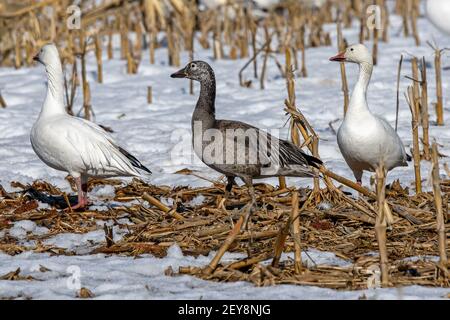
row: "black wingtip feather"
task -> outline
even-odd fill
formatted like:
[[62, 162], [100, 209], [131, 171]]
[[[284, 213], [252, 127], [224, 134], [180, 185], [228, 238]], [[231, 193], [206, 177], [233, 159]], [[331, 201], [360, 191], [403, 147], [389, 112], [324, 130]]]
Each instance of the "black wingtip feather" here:
[[411, 162], [412, 160], [412, 156], [411, 156], [408, 154], [406, 154], [407, 158], [407, 162]]
[[150, 174], [152, 174], [152, 172], [140, 162], [137, 158], [132, 155], [127, 151], [120, 147], [119, 146], [119, 151], [126, 157], [129, 159], [133, 166]]
[[288, 164], [310, 165], [318, 170], [323, 163], [323, 161], [313, 156], [309, 155], [304, 152], [297, 146], [291, 142], [284, 140], [280, 140], [280, 151], [284, 150], [283, 154], [284, 154], [285, 162]]
[[323, 163], [323, 161], [313, 156], [311, 156], [307, 154], [303, 154], [303, 155], [307, 161], [307, 163], [315, 168], [319, 169], [320, 165], [324, 164]]

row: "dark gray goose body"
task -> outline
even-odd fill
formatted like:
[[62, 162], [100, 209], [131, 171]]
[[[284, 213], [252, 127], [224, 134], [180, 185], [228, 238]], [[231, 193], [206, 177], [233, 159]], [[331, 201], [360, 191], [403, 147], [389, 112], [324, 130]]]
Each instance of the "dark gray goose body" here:
[[171, 75], [172, 78], [186, 78], [199, 81], [201, 85], [200, 95], [192, 117], [192, 140], [195, 153], [209, 167], [227, 176], [228, 182], [227, 191], [231, 190], [235, 177], [241, 178], [248, 187], [252, 200], [253, 205], [256, 201], [253, 186], [253, 179], [283, 176], [302, 177], [310, 177], [314, 176], [313, 168], [318, 168], [322, 161], [305, 153], [291, 142], [279, 139], [253, 126], [239, 121], [225, 120], [217, 120], [215, 116], [215, 105], [216, 89], [215, 76], [213, 70], [205, 61], [193, 61], [184, 68]]

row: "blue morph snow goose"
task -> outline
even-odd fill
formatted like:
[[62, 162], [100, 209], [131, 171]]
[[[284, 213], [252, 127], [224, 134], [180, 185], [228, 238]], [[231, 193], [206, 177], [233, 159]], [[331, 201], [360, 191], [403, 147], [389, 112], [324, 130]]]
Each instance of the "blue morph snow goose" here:
[[388, 171], [401, 166], [408, 166], [407, 161], [412, 160], [406, 153], [403, 143], [397, 133], [385, 119], [375, 115], [369, 110], [367, 100], [367, 91], [373, 69], [373, 58], [367, 47], [361, 44], [356, 44], [349, 47], [343, 52], [329, 59], [333, 61], [355, 63], [359, 65], [360, 69], [359, 77], [352, 94], [348, 109], [343, 122], [338, 132], [337, 139], [340, 150], [348, 165], [351, 168], [358, 183], [362, 183], [363, 171], [375, 171], [382, 158]]
[[[225, 190], [230, 191], [234, 182], [235, 177], [241, 178], [247, 185], [251, 199], [250, 209], [256, 204], [256, 199], [253, 186], [253, 179], [260, 179], [270, 177], [286, 176], [299, 177], [310, 177], [315, 175], [313, 169], [318, 167], [322, 161], [303, 152], [300, 148], [288, 141], [279, 139], [255, 127], [239, 121], [225, 120], [217, 120], [215, 114], [216, 83], [214, 71], [209, 64], [203, 61], [191, 61], [186, 67], [171, 75], [172, 78], [186, 78], [200, 82], [200, 94], [192, 118], [192, 135], [194, 151], [199, 158], [209, 167], [227, 176], [228, 184]], [[216, 150], [214, 156], [208, 159], [208, 152], [211, 145], [210, 141], [220, 142], [221, 149]]]
[[151, 174], [150, 170], [145, 167], [133, 156], [117, 144], [109, 134], [99, 126], [89, 121], [69, 115], [65, 109], [63, 99], [63, 72], [57, 48], [52, 44], [46, 44], [33, 59], [44, 65], [47, 76], [47, 94], [39, 116], [32, 128], [30, 136], [31, 144], [38, 157], [46, 164], [54, 169], [67, 172], [75, 179], [78, 192], [78, 203], [72, 209], [84, 208], [88, 204], [87, 193], [87, 187], [88, 177], [99, 177], [103, 178], [119, 176], [142, 176], [139, 170]]

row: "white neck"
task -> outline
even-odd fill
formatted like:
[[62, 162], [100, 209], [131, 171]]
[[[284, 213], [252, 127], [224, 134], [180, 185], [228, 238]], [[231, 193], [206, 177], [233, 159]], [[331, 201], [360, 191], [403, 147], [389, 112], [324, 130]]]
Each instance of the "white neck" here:
[[356, 84], [350, 100], [347, 116], [357, 115], [360, 114], [370, 112], [368, 108], [367, 99], [367, 91], [368, 87], [371, 77], [373, 69], [373, 64], [364, 62], [359, 65], [360, 69], [359, 74], [359, 78]]
[[64, 105], [63, 92], [63, 74], [61, 64], [59, 60], [55, 60], [50, 64], [46, 65], [46, 70], [48, 82], [47, 87], [47, 93], [41, 112], [40, 117], [50, 116], [53, 115], [66, 113]]

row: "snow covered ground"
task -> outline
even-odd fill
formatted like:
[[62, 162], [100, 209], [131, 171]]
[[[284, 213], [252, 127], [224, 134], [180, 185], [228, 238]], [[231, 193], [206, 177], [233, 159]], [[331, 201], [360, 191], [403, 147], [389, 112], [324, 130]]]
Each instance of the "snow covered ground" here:
[[[202, 280], [185, 275], [173, 277], [165, 276], [164, 271], [170, 266], [175, 270], [180, 266], [205, 266], [213, 256], [195, 258], [183, 256], [180, 249], [175, 246], [170, 248], [167, 257], [160, 259], [147, 255], [134, 259], [126, 257], [97, 255], [73, 256], [49, 256], [49, 254], [38, 254], [29, 252], [15, 256], [0, 254], [0, 275], [21, 268], [22, 276], [31, 276], [38, 280], [0, 281], [0, 298], [66, 299], [75, 298], [80, 287], [85, 287], [95, 294], [95, 299], [258, 299], [277, 300], [280, 296], [284, 299], [357, 299], [361, 298], [374, 299], [446, 299], [449, 289], [425, 288], [416, 286], [394, 289], [377, 289], [361, 291], [338, 291], [313, 287], [282, 285], [272, 287], [256, 288], [252, 284], [241, 282], [223, 284]], [[317, 262], [325, 262], [339, 265], [343, 262], [329, 254], [313, 251], [308, 253]], [[226, 255], [224, 261], [237, 258], [237, 255]]]
[[[0, 298], [16, 297], [27, 298], [74, 298], [79, 284], [90, 289], [98, 299], [130, 298], [143, 299], [174, 298], [201, 299], [276, 299], [281, 296], [285, 299], [356, 299], [364, 295], [370, 299], [413, 299], [446, 298], [450, 290], [415, 287], [370, 290], [363, 292], [346, 292], [308, 287], [288, 286], [258, 288], [246, 283], [220, 284], [208, 282], [187, 276], [169, 277], [163, 274], [169, 265], [175, 270], [181, 265], [206, 265], [211, 257], [183, 257], [178, 247], [171, 247], [168, 257], [161, 259], [146, 255], [136, 259], [126, 257], [98, 255], [82, 255], [105, 238], [99, 225], [100, 231], [83, 235], [66, 234], [57, 236], [47, 241], [60, 247], [77, 248], [78, 256], [52, 256], [48, 254], [28, 252], [13, 256], [0, 253], [0, 276], [21, 267], [21, 275], [30, 275], [40, 281], [12, 281], [0, 280]], [[189, 82], [168, 77], [178, 68], [168, 66], [166, 48], [156, 50], [156, 65], [150, 65], [147, 52], [136, 75], [127, 75], [125, 62], [118, 59], [119, 51], [115, 50], [115, 59], [107, 61], [104, 56], [104, 84], [97, 84], [95, 57], [90, 53], [87, 66], [92, 95], [92, 102], [98, 123], [112, 128], [118, 141], [154, 172], [148, 181], [154, 184], [203, 186], [210, 183], [194, 177], [174, 174], [177, 170], [187, 168], [201, 171], [202, 176], [218, 179], [218, 174], [204, 166], [191, 154], [182, 153], [191, 150], [190, 118], [200, 88], [195, 87], [195, 95], [189, 95]], [[10, 181], [29, 183], [37, 179], [48, 181], [65, 191], [70, 191], [65, 175], [44, 165], [33, 152], [29, 140], [30, 129], [40, 110], [45, 94], [46, 87], [44, 69], [40, 67], [18, 69], [0, 68], [0, 89], [8, 105], [7, 109], [0, 109], [0, 184], [11, 192]], [[238, 71], [246, 61], [213, 60], [211, 51], [202, 50], [197, 46], [196, 59], [206, 60], [215, 69], [217, 80], [216, 111], [218, 118], [242, 120], [268, 130], [279, 129], [282, 137], [287, 138], [286, 117], [283, 111], [283, 102], [286, 97], [285, 83], [273, 61], [269, 63], [266, 90], [260, 91], [258, 81], [250, 89], [239, 87]], [[339, 152], [335, 136], [328, 123], [342, 118], [343, 112], [339, 64], [327, 61], [338, 50], [334, 47], [307, 49], [308, 78], [298, 78], [296, 89], [298, 106], [309, 120], [321, 138], [320, 155], [330, 169], [353, 180], [352, 174]], [[395, 118], [397, 64], [401, 53], [407, 57], [403, 67], [403, 75], [410, 74], [410, 54], [425, 58], [432, 63], [434, 58], [432, 50], [424, 43], [434, 37], [441, 47], [450, 47], [450, 38], [442, 35], [426, 19], [420, 19], [418, 24], [423, 46], [416, 47], [413, 39], [401, 37], [401, 19], [394, 16], [391, 27], [391, 38], [388, 44], [380, 43], [379, 62], [375, 69], [368, 95], [369, 104], [373, 112], [384, 115], [393, 125]], [[412, 143], [410, 112], [402, 95], [400, 111], [399, 134], [409, 149]], [[431, 126], [429, 135], [441, 145], [441, 152], [450, 156], [450, 124], [444, 127]], [[7, 233], [26, 242], [26, 232], [45, 233], [44, 229], [22, 221], [8, 231], [0, 231], [0, 238]], [[399, 178], [402, 184], [414, 187], [413, 167], [394, 169], [389, 176], [389, 182]], [[450, 70], [443, 71], [446, 122], [450, 123]], [[331, 264], [349, 263], [338, 259], [331, 254], [309, 250], [314, 259]], [[350, 43], [357, 42], [359, 28], [356, 24], [352, 29], [344, 30], [344, 35]], [[428, 73], [430, 99], [435, 102], [434, 71], [431, 64]], [[348, 66], [347, 73], [352, 88], [357, 76], [356, 66]], [[311, 184], [308, 179], [288, 179], [289, 185], [304, 186]], [[149, 105], [146, 100], [147, 86], [153, 86], [153, 104]], [[422, 162], [422, 176], [429, 177], [430, 164]], [[79, 91], [75, 103], [75, 110], [81, 109], [82, 97]], [[335, 45], [335, 25], [328, 27]], [[409, 83], [408, 79], [402, 79], [402, 94]], [[435, 111], [430, 107], [430, 117], [434, 123]], [[182, 54], [182, 63], [188, 63], [188, 55]], [[443, 60], [444, 67], [450, 65], [447, 55]], [[366, 173], [364, 183], [369, 186], [369, 177]], [[245, 77], [252, 79], [250, 67]], [[226, 259], [234, 259], [236, 255], [227, 255]], [[277, 179], [267, 181], [277, 185]], [[93, 197], [102, 195], [100, 190]], [[339, 121], [333, 126], [338, 129]]]

